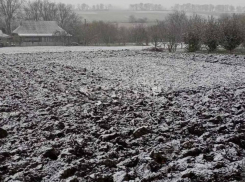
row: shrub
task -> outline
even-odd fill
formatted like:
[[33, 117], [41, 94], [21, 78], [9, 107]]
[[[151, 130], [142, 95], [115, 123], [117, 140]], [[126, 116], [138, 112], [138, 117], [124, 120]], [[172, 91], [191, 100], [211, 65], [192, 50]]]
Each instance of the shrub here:
[[185, 42], [187, 45], [187, 51], [190, 52], [195, 52], [199, 50], [201, 46], [202, 30], [204, 21], [202, 17], [198, 15], [193, 15], [193, 16], [189, 18], [188, 22], [188, 26], [187, 30], [185, 34]]
[[202, 37], [203, 43], [207, 48], [208, 50], [208, 52], [212, 52], [216, 50], [219, 44], [219, 38], [220, 40], [219, 31], [219, 26], [217, 20], [216, 20], [212, 17], [210, 17], [204, 24], [203, 35], [203, 39]]
[[241, 21], [239, 20], [239, 16], [234, 14], [235, 15], [229, 16], [227, 16], [227, 15], [220, 18], [221, 37], [220, 41], [222, 46], [227, 50], [231, 52], [232, 51], [240, 45], [243, 41], [243, 35]]
[[188, 52], [195, 52], [199, 50], [200, 50], [201, 45], [200, 44], [200, 37], [196, 34], [192, 32], [189, 32], [187, 36], [186, 35], [185, 43], [187, 44], [187, 48], [186, 46]]

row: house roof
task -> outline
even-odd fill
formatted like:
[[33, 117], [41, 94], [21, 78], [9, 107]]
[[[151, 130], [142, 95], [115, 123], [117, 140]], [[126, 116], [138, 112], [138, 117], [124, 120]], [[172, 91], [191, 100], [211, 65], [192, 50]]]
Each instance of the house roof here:
[[13, 32], [14, 34], [18, 34], [20, 36], [52, 36], [56, 33], [58, 32], [63, 33], [69, 36], [65, 30], [64, 30], [60, 27], [58, 25], [55, 21], [23, 21]]
[[3, 33], [1, 29], [0, 32], [0, 38], [9, 38], [10, 36], [6, 34]]

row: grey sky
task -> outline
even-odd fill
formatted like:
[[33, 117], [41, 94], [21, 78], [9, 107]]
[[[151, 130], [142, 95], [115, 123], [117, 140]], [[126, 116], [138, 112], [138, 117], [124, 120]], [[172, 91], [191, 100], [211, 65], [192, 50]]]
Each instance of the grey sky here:
[[127, 6], [128, 4], [139, 3], [141, 2], [146, 3], [150, 2], [151, 3], [156, 3], [164, 5], [167, 7], [169, 7], [173, 5], [178, 3], [179, 4], [189, 3], [198, 4], [215, 4], [213, 5], [222, 4], [227, 4], [236, 6], [238, 5], [245, 6], [245, 0], [204, 0], [163, 0], [52, 0], [56, 2], [61, 2], [71, 4], [80, 4], [84, 3], [89, 4], [95, 4], [102, 3], [115, 5], [122, 6]]

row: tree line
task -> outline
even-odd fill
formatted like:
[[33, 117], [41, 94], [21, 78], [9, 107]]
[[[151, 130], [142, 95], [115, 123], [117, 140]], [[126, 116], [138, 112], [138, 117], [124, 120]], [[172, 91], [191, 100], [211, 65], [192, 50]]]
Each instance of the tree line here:
[[132, 27], [122, 27], [115, 23], [109, 23], [101, 21], [95, 21], [88, 23], [84, 23], [80, 26], [76, 35], [76, 41], [83, 45], [125, 45], [129, 43], [133, 43], [138, 45], [147, 44], [149, 43], [147, 38], [148, 36], [147, 27], [141, 23], [137, 24], [136, 24]]
[[81, 22], [81, 18], [73, 11], [73, 6], [61, 3], [54, 3], [53, 1], [45, 0], [36, 0], [27, 2], [23, 0], [0, 0], [0, 28], [4, 29], [7, 34], [11, 34], [13, 28], [14, 28], [23, 20], [32, 20], [37, 21], [41, 20], [46, 21], [54, 21], [58, 22], [59, 26], [71, 32], [76, 27], [74, 26]]
[[161, 11], [166, 9], [160, 4], [146, 3], [139, 3], [137, 4], [131, 4], [129, 5], [129, 9], [135, 11]]
[[176, 11], [176, 12], [169, 14], [164, 21], [158, 21], [155, 25], [149, 26], [139, 23], [134, 24], [134, 26], [126, 28], [127, 27], [121, 27], [116, 24], [101, 22], [93, 22], [85, 24], [84, 23], [78, 28], [77, 39], [80, 43], [85, 45], [104, 44], [120, 44], [133, 43], [139, 45], [147, 45], [151, 42], [156, 48], [163, 46], [171, 52], [175, 52], [178, 45], [186, 46], [187, 51], [194, 52], [199, 50], [204, 47], [210, 52], [216, 51], [218, 47], [222, 47], [228, 51], [232, 51], [241, 45], [245, 46], [245, 15], [236, 14], [228, 15], [223, 15], [219, 18], [215, 18], [211, 16], [207, 18], [205, 18], [199, 15], [195, 14], [189, 17], [183, 12]]
[[196, 4], [187, 3], [185, 4], [181, 4], [183, 5], [178, 4], [174, 5], [172, 9], [178, 11], [195, 12], [216, 12], [225, 13], [236, 12], [238, 13], [245, 12], [245, 7], [240, 6], [236, 6], [236, 7], [232, 5], [220, 5], [204, 4], [200, 5]]
[[[187, 45], [186, 49], [190, 52], [194, 52], [200, 50], [201, 46], [205, 46], [206, 49], [210, 52], [216, 51], [218, 47], [221, 46], [228, 51], [232, 51], [241, 45], [245, 45], [244, 43], [245, 39], [245, 34], [244, 30], [245, 26], [245, 15], [241, 14], [234, 14], [230, 15], [226, 14], [222, 15], [218, 18], [215, 18], [211, 16], [207, 18], [203, 18], [202, 16], [195, 14], [193, 16], [187, 17], [185, 13], [176, 11], [175, 13], [169, 15], [167, 19], [163, 22], [161, 26], [157, 25], [159, 28], [163, 28], [159, 31], [165, 32], [166, 41], [169, 42], [169, 50], [174, 51], [171, 46], [175, 47], [178, 42], [183, 42]], [[161, 36], [162, 35], [158, 35], [159, 41]]]
[[77, 4], [75, 8], [76, 10], [81, 11], [104, 11], [112, 9], [113, 6], [110, 4], [101, 4], [103, 3], [93, 5], [91, 6], [85, 3], [81, 3], [83, 4]]
[[57, 21], [60, 26], [66, 30], [69, 34], [73, 35], [73, 40], [83, 45], [105, 45], [133, 43], [139, 45], [152, 43], [156, 47], [163, 45], [172, 53], [176, 50], [177, 45], [182, 45], [185, 43], [188, 51], [193, 52], [197, 51], [204, 45], [208, 51], [215, 51], [220, 46], [231, 52], [240, 45], [245, 45], [245, 15], [241, 14], [223, 15], [219, 18], [210, 17], [206, 18], [196, 14], [192, 16], [187, 16], [185, 12], [181, 11], [176, 11], [170, 14], [162, 21], [157, 21], [153, 26], [147, 26], [147, 24], [138, 22], [134, 23], [128, 27], [123, 27], [114, 23], [98, 21], [92, 22], [88, 22], [84, 21], [75, 13], [70, 5], [60, 3], [56, 3], [46, 0], [36, 0], [25, 3], [21, 0], [0, 0], [0, 22], [5, 29], [7, 33], [11, 34], [11, 30], [13, 26], [13, 22], [17, 19], [22, 20], [37, 20]]

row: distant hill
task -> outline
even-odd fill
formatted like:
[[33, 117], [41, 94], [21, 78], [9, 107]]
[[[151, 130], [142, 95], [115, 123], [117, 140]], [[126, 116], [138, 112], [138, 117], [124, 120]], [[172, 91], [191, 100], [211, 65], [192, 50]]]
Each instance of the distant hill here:
[[[87, 22], [97, 21], [101, 21], [117, 23], [123, 23], [128, 26], [129, 20], [129, 18], [132, 14], [135, 18], [140, 19], [147, 18], [147, 23], [151, 24], [156, 22], [158, 20], [160, 21], [165, 19], [168, 15], [169, 14], [173, 12], [172, 10], [158, 11], [140, 11], [120, 10], [109, 10], [107, 11], [76, 11], [76, 13], [82, 17], [82, 18], [87, 20]], [[212, 15], [216, 17], [220, 16], [223, 13], [211, 12], [213, 13], [201, 12], [196, 12], [196, 13], [201, 15], [205, 17]], [[188, 12], [187, 15], [190, 16], [195, 12]]]

